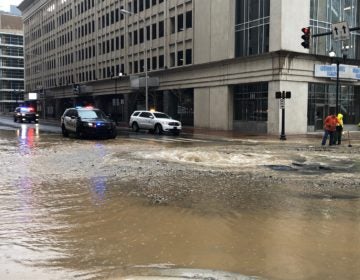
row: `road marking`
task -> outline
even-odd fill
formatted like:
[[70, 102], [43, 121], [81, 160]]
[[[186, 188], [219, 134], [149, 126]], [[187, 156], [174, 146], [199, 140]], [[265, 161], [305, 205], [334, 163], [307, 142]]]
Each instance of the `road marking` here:
[[184, 138], [164, 138], [166, 137], [161, 138], [153, 137], [155, 138], [145, 137], [138, 137], [134, 138], [129, 138], [133, 140], [143, 141], [147, 141], [151, 142], [152, 141], [156, 142], [171, 143], [185, 143], [200, 142], [204, 143], [211, 142], [207, 140], [194, 139]]

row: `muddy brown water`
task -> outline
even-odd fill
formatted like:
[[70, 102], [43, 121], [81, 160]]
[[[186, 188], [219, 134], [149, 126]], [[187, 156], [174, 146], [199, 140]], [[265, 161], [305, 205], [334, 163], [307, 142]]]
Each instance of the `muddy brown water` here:
[[215, 143], [169, 144], [153, 140], [120, 138], [107, 141], [64, 139], [54, 134], [43, 134], [25, 125], [22, 130], [0, 130], [0, 150], [2, 167], [0, 171], [0, 279], [118, 279], [146, 279], [152, 277], [181, 276], [185, 279], [186, 270], [194, 272], [193, 276], [205, 275], [209, 279], [248, 279], [252, 276], [264, 279], [357, 279], [360, 274], [360, 219], [359, 154], [348, 152], [345, 148], [334, 151], [319, 149], [308, 142], [282, 145], [271, 142], [262, 143], [247, 141], [222, 146]]

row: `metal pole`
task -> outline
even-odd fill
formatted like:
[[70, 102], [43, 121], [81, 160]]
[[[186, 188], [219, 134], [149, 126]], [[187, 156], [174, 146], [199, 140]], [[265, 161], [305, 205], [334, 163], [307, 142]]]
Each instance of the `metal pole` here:
[[282, 126], [280, 140], [286, 140], [285, 129], [285, 108], [283, 108], [282, 111]]
[[337, 68], [336, 81], [336, 112], [334, 113], [338, 114], [339, 112], [339, 66], [340, 62], [339, 59], [337, 59], [336, 64]]
[[144, 43], [145, 53], [144, 57], [145, 61], [144, 61], [145, 79], [145, 110], [147, 110], [149, 109], [148, 104], [148, 75], [147, 58], [147, 30], [146, 23], [145, 19], [142, 19], [142, 20], [144, 24], [144, 30], [145, 28], [144, 36], [145, 34]]
[[[140, 20], [142, 20], [144, 24], [144, 30], [145, 28], [144, 36], [145, 34], [144, 48], [145, 50], [144, 61], [145, 59], [144, 63], [145, 81], [145, 109], [148, 110], [148, 78], [147, 59], [147, 31], [146, 22], [145, 18], [140, 18]], [[121, 9], [120, 12], [121, 13], [129, 15], [134, 15], [134, 13], [130, 11], [123, 9]]]

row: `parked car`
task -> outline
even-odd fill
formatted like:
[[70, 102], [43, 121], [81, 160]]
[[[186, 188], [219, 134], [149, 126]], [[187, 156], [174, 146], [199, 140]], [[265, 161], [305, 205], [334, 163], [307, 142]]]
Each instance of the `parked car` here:
[[131, 127], [133, 131], [137, 132], [141, 129], [148, 130], [157, 134], [161, 134], [164, 132], [170, 132], [175, 135], [179, 135], [181, 131], [182, 126], [181, 122], [173, 119], [169, 116], [163, 112], [151, 111], [134, 111], [131, 116], [129, 123], [129, 127]]
[[23, 106], [19, 107], [17, 107], [14, 112], [14, 122], [23, 122], [25, 121], [29, 123], [33, 122], [38, 123], [39, 119], [39, 116], [33, 107]]
[[69, 108], [65, 110], [61, 118], [61, 125], [62, 133], [64, 137], [68, 137], [69, 133], [73, 133], [80, 138], [88, 136], [99, 137], [116, 138], [117, 134], [116, 124], [101, 110], [90, 106], [85, 107]]

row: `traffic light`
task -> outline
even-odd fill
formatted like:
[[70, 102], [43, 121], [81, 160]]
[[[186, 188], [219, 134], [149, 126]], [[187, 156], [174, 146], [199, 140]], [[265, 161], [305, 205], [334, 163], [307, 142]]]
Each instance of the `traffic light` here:
[[303, 40], [304, 41], [300, 44], [306, 49], [309, 49], [310, 45], [310, 27], [305, 27], [300, 30], [304, 33], [303, 34], [301, 37]]

